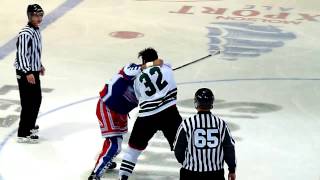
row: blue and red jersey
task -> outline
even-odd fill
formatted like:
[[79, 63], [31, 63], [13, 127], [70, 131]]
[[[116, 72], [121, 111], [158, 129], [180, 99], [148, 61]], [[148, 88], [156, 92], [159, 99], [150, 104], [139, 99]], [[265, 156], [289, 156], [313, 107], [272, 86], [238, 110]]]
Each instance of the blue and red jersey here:
[[100, 93], [100, 97], [108, 108], [111, 110], [120, 114], [129, 114], [129, 112], [133, 109], [138, 106], [138, 101], [135, 95], [133, 85], [135, 77], [140, 73], [141, 73], [141, 66], [133, 63], [131, 63], [122, 68], [119, 72], [119, 73], [114, 76], [109, 83], [105, 85], [103, 90]]

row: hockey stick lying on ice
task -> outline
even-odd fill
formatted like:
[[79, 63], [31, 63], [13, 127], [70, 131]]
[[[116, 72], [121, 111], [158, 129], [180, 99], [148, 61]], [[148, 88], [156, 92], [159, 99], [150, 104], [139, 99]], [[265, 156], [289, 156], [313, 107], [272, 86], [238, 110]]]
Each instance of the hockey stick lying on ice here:
[[201, 58], [198, 59], [185, 64], [177, 67], [172, 70], [174, 71], [190, 65], [206, 59], [212, 56], [214, 56], [220, 54], [220, 50], [216, 51], [214, 54], [210, 54]]

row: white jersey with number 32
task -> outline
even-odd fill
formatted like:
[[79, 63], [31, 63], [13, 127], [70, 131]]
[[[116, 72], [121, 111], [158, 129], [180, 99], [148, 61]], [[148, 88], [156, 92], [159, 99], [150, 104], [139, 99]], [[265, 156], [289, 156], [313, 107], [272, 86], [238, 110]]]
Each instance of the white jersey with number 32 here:
[[135, 93], [139, 101], [140, 110], [139, 111], [139, 116], [141, 117], [153, 115], [164, 110], [169, 107], [176, 104], [177, 94], [177, 88], [176, 83], [173, 76], [173, 71], [170, 65], [165, 64], [161, 66], [150, 67], [142, 71], [135, 79], [134, 84]]

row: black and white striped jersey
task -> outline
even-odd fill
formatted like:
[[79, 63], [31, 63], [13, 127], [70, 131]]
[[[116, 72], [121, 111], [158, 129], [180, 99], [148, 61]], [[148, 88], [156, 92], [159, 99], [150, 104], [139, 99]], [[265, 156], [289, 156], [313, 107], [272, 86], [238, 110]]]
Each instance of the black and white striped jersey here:
[[141, 117], [153, 115], [164, 110], [169, 107], [176, 104], [177, 94], [177, 88], [175, 80], [174, 81], [173, 71], [170, 65], [166, 64], [160, 67], [158, 66], [148, 68], [142, 71], [135, 79], [134, 84], [135, 93], [139, 101], [139, 108], [140, 106], [139, 115]]
[[185, 119], [181, 124], [177, 132], [176, 139], [174, 144], [174, 148], [175, 154], [178, 160], [183, 166], [183, 168], [192, 171], [201, 172], [218, 171], [224, 168], [224, 160], [227, 164], [230, 172], [234, 172], [236, 167], [235, 149], [234, 146], [235, 142], [230, 133], [230, 131], [225, 121], [214, 115], [209, 111], [205, 112], [200, 112], [196, 115], [192, 117]]
[[16, 57], [14, 65], [17, 70], [20, 70], [25, 73], [28, 73], [32, 71], [40, 71], [42, 66], [41, 61], [42, 44], [41, 35], [39, 28], [35, 27], [29, 23], [29, 24], [22, 29], [19, 33], [16, 45], [17, 49]]

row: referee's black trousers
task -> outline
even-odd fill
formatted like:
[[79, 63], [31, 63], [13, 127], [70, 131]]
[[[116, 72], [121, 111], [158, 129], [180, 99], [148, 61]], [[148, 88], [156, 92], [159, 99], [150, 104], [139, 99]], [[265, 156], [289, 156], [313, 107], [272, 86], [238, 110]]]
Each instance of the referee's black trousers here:
[[181, 168], [180, 171], [180, 180], [225, 180], [224, 175], [224, 171], [223, 169], [218, 171], [210, 172], [200, 172], [190, 171], [183, 168]]
[[30, 130], [34, 129], [39, 111], [42, 99], [41, 86], [40, 81], [39, 72], [32, 72], [33, 76], [34, 74], [36, 84], [30, 84], [27, 80], [26, 75], [22, 72], [18, 70], [17, 71], [17, 78], [19, 89], [21, 108], [20, 120], [19, 124], [18, 133], [18, 137], [25, 137], [30, 135], [31, 134]]

